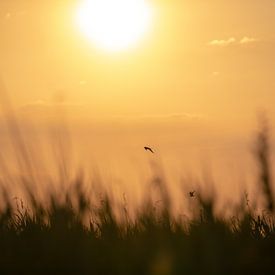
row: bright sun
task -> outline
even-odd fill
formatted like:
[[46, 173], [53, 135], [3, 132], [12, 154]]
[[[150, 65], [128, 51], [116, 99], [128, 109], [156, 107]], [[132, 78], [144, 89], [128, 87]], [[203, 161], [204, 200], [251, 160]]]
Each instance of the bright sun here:
[[150, 6], [146, 0], [85, 0], [80, 6], [77, 13], [77, 22], [82, 32], [94, 43], [99, 47], [103, 48], [110, 51], [118, 51], [126, 49], [136, 44], [138, 40], [142, 37], [149, 28], [151, 22], [152, 14]]

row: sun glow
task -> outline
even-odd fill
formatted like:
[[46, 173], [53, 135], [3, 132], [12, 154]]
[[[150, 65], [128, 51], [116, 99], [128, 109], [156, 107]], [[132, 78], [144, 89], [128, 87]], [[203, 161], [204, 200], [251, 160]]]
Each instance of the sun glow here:
[[112, 51], [118, 51], [126, 49], [136, 44], [146, 32], [149, 29], [152, 17], [152, 12], [147, 0], [84, 0], [84, 1], [79, 8], [77, 14], [77, 22], [82, 32], [94, 43], [99, 47]]

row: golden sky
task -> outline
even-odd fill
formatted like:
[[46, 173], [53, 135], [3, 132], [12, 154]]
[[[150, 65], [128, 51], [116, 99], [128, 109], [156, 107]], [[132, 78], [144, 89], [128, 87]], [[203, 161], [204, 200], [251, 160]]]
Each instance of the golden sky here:
[[271, 0], [248, 0], [236, 1], [215, 0], [201, 1], [158, 0], [150, 1], [154, 12], [153, 27], [133, 49], [115, 53], [107, 53], [94, 46], [76, 27], [75, 14], [80, 1], [60, 1], [2, 0], [0, 4], [0, 31], [1, 35], [0, 52], [0, 71], [16, 107], [32, 108], [36, 105], [49, 105], [56, 93], [64, 93], [68, 107], [86, 117], [141, 116], [166, 116], [181, 115], [199, 116], [221, 120], [252, 120], [259, 109], [265, 108], [274, 116], [272, 108], [275, 101], [275, 84], [274, 80], [275, 66], [274, 48], [275, 44], [275, 2]]
[[[148, 162], [142, 167], [145, 158], [150, 161], [152, 156], [145, 155], [142, 149], [144, 145], [152, 145], [157, 151], [166, 168], [178, 173], [171, 173], [179, 176], [183, 166], [186, 171], [193, 166], [197, 172], [199, 164], [206, 164], [211, 168], [209, 161], [212, 155], [218, 172], [227, 174], [229, 166], [231, 178], [234, 170], [237, 177], [245, 171], [239, 167], [247, 166], [247, 155], [242, 155], [243, 163], [239, 158], [241, 150], [251, 151], [249, 140], [243, 137], [252, 136], [256, 123], [257, 113], [261, 110], [265, 109], [271, 121], [275, 121], [275, 31], [275, 0], [150, 0], [153, 13], [152, 26], [134, 47], [118, 52], [107, 52], [99, 48], [82, 34], [75, 21], [77, 10], [82, 0], [55, 1], [13, 0], [0, 0], [0, 74], [20, 119], [27, 117], [34, 120], [47, 119], [51, 113], [66, 112], [79, 128], [71, 135], [79, 141], [78, 154], [85, 159], [92, 156], [103, 170], [119, 175], [124, 174], [126, 165], [138, 163], [140, 169], [146, 171]], [[224, 186], [224, 191], [238, 189], [230, 184]], [[29, 140], [33, 140], [33, 131], [26, 127]], [[227, 161], [220, 162], [226, 155]], [[36, 145], [33, 151], [38, 151]], [[4, 140], [3, 134], [0, 141]]]

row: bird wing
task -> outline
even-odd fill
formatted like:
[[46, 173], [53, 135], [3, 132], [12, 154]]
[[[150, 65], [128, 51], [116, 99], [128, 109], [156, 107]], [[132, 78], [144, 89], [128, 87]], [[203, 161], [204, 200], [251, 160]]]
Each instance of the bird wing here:
[[147, 147], [145, 145], [144, 149], [147, 151], [151, 151], [149, 152], [153, 153], [155, 152], [151, 149], [153, 148]]

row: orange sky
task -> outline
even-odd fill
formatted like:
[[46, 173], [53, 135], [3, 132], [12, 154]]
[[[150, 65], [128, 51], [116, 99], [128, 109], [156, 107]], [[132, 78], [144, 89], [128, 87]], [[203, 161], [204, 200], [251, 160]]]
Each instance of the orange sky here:
[[23, 118], [30, 117], [34, 120], [46, 119], [56, 114], [56, 109], [65, 109], [71, 120], [76, 122], [79, 131], [75, 135], [82, 138], [83, 146], [92, 135], [94, 144], [89, 144], [101, 159], [103, 150], [98, 148], [98, 144], [104, 144], [104, 156], [116, 155], [124, 149], [133, 157], [145, 143], [153, 144], [163, 152], [162, 157], [173, 166], [177, 159], [184, 159], [187, 146], [198, 159], [208, 159], [210, 149], [215, 148], [215, 155], [222, 158], [221, 144], [235, 156], [248, 139], [240, 141], [239, 136], [244, 137], [251, 136], [256, 126], [257, 113], [265, 108], [271, 121], [275, 120], [274, 104], [275, 100], [275, 33], [275, 1], [271, 0], [185, 0], [151, 0], [155, 18], [151, 30], [134, 48], [118, 53], [107, 53], [94, 46], [76, 27], [75, 14], [81, 0], [59, 1], [1, 0], [0, 5], [0, 74], [5, 84], [17, 112]]
[[0, 4], [0, 22], [1, 42], [0, 46], [1, 74], [17, 107], [30, 107], [37, 104], [49, 104], [56, 93], [61, 92], [65, 95], [69, 107], [85, 116], [94, 117], [153, 115], [161, 116], [177, 114], [199, 115], [214, 119], [242, 121], [252, 120], [258, 110], [265, 107], [274, 116], [272, 108], [275, 98], [274, 87], [275, 58], [274, 54], [275, 38], [274, 32], [275, 22], [274, 12], [275, 4], [273, 0], [227, 1], [216, 0], [206, 1], [170, 1], [156, 0], [152, 2], [155, 15], [153, 29], [134, 49], [116, 54], [104, 53], [97, 48], [80, 33], [73, 18], [79, 1], [48, 1], [36, 3], [29, 0], [3, 0]]

